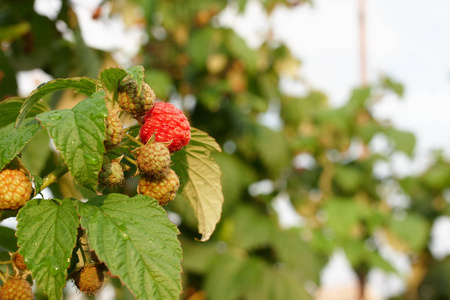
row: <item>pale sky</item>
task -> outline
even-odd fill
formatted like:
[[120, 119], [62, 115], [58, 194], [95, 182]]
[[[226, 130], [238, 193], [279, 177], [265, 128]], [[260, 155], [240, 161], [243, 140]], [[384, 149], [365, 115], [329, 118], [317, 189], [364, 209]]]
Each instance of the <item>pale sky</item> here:
[[[443, 148], [450, 154], [450, 139], [448, 135], [450, 120], [448, 113], [450, 106], [450, 32], [450, 20], [447, 15], [450, 10], [450, 2], [435, 0], [425, 2], [417, 0], [367, 0], [367, 32], [369, 79], [375, 80], [384, 73], [403, 83], [406, 91], [404, 98], [400, 101], [390, 98], [376, 107], [375, 112], [376, 116], [389, 119], [402, 129], [411, 130], [417, 134], [419, 150], [427, 151], [433, 148]], [[327, 92], [332, 102], [338, 106], [348, 99], [350, 89], [359, 84], [357, 13], [357, 0], [344, 0], [336, 1], [316, 0], [313, 8], [300, 7], [289, 11], [285, 9], [275, 16], [276, 33], [287, 41], [296, 55], [305, 62], [300, 71], [313, 85]]]

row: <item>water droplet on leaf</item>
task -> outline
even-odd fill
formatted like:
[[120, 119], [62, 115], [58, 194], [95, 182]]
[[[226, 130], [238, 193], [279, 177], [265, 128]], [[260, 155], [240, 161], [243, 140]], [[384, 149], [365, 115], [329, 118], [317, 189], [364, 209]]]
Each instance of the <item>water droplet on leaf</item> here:
[[52, 267], [54, 268], [50, 268], [50, 273], [55, 276], [56, 275], [58, 274], [58, 270], [60, 270], [56, 267]]
[[96, 165], [98, 161], [98, 159], [94, 157], [90, 154], [84, 153], [86, 154], [83, 154], [84, 157], [87, 164]]
[[49, 118], [52, 120], [60, 120], [61, 118], [61, 114], [59, 112], [55, 112], [51, 114], [50, 113]]

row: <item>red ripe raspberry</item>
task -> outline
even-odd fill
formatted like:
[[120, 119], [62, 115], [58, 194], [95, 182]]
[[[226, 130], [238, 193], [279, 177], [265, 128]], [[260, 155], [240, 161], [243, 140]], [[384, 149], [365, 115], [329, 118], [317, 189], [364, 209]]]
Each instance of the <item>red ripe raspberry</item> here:
[[170, 143], [167, 148], [172, 152], [180, 150], [190, 142], [190, 125], [185, 115], [172, 104], [163, 102], [157, 102], [153, 107], [145, 116], [144, 119], [145, 123], [140, 130], [140, 139], [144, 144], [155, 134], [155, 142]]
[[180, 186], [179, 179], [175, 172], [170, 168], [169, 171], [165, 177], [158, 179], [151, 177], [144, 176], [139, 180], [138, 189], [138, 193], [144, 195], [149, 196], [154, 199], [158, 201], [161, 206], [163, 206], [167, 204], [175, 198], [176, 193]]
[[28, 177], [20, 170], [3, 169], [0, 173], [0, 209], [5, 210], [14, 210], [24, 206], [27, 201], [31, 198], [32, 189], [32, 185]]
[[8, 279], [0, 288], [0, 300], [33, 300], [33, 295], [31, 285], [25, 279], [12, 277]]

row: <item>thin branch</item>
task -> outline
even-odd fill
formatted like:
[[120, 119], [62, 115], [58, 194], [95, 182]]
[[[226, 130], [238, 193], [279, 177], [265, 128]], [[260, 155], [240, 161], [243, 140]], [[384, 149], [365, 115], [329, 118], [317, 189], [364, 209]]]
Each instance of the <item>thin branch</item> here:
[[128, 137], [128, 138], [136, 143], [141, 146], [145, 146], [144, 145], [143, 143], [132, 136], [130, 134], [126, 133], [125, 136]]
[[68, 167], [64, 164], [56, 169], [52, 172], [43, 178], [43, 183], [39, 190], [35, 192], [37, 194], [47, 187], [51, 184], [57, 181], [57, 179], [63, 175], [68, 172]]

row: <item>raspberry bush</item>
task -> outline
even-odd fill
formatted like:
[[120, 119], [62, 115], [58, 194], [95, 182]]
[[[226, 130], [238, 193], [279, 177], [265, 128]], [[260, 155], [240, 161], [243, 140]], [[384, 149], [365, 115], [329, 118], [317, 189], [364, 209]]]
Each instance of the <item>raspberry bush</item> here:
[[[297, 13], [314, 0], [284, 0], [256, 1], [202, 0], [168, 1], [158, 0], [109, 0], [81, 5], [76, 1], [63, 1], [57, 17], [46, 17], [33, 9], [34, 0], [0, 1], [0, 169], [21, 170], [33, 184], [31, 197], [20, 210], [1, 210], [0, 221], [16, 216], [19, 224], [17, 232], [0, 224], [0, 284], [13, 277], [34, 279], [35, 300], [60, 299], [62, 285], [71, 286], [77, 272], [90, 265], [102, 266], [105, 285], [113, 286], [118, 300], [133, 298], [129, 290], [140, 299], [177, 299], [182, 286], [181, 299], [256, 299], [311, 300], [324, 295], [319, 280], [325, 263], [338, 251], [345, 254], [358, 279], [361, 288], [357, 298], [368, 298], [362, 293], [373, 270], [400, 274], [406, 286], [394, 299], [450, 299], [450, 259], [433, 255], [435, 224], [449, 214], [450, 161], [447, 154], [435, 151], [420, 174], [407, 174], [391, 157], [414, 163], [416, 152], [414, 135], [378, 118], [377, 107], [385, 95], [402, 97], [403, 86], [388, 76], [348, 92], [348, 99], [337, 107], [330, 104], [330, 97], [304, 77], [303, 64], [276, 29], [273, 17], [293, 8]], [[139, 53], [124, 53], [121, 46], [111, 51], [95, 49], [84, 38], [83, 26], [90, 16], [78, 14], [83, 10], [92, 13], [93, 22], [108, 26], [123, 17], [126, 32], [135, 36], [136, 29], [142, 30]], [[256, 5], [267, 25], [259, 28], [251, 46], [225, 24], [230, 12], [254, 11]], [[152, 128], [157, 122], [147, 122], [150, 110], [169, 102], [185, 112], [191, 131], [184, 130], [179, 120], [170, 125], [163, 113], [161, 125], [180, 129], [181, 133], [167, 139]], [[154, 176], [153, 167], [141, 166], [152, 154], [138, 158], [141, 148], [158, 140], [166, 146], [178, 139], [180, 151], [169, 150], [170, 163], [166, 173]], [[139, 180], [145, 181], [145, 190], [163, 179], [171, 169], [177, 174], [169, 181], [180, 184], [174, 200], [161, 207], [157, 199], [138, 193]], [[21, 72], [39, 68], [57, 79], [42, 85], [24, 99], [16, 96]], [[412, 266], [406, 274], [385, 258], [390, 247]], [[278, 209], [287, 205], [298, 215], [290, 221]], [[20, 269], [11, 255], [19, 251], [23, 257], [27, 270]], [[106, 66], [116, 66], [119, 62], [125, 65], [142, 64], [145, 68], [145, 79], [141, 67], [102, 69]], [[144, 135], [150, 142], [144, 143], [139, 134], [144, 122], [149, 129]], [[440, 126], [442, 137], [446, 139], [445, 127]], [[168, 214], [178, 228], [166, 219]], [[115, 168], [103, 167], [114, 162]]]
[[[17, 234], [6, 232], [13, 245], [0, 244], [11, 251], [11, 269], [21, 278], [34, 279], [49, 299], [60, 299], [67, 280], [71, 278], [81, 292], [91, 295], [96, 293], [108, 277], [118, 277], [138, 299], [177, 299], [181, 292], [181, 268], [182, 252], [177, 236], [179, 232], [175, 224], [170, 221], [163, 206], [172, 201], [184, 201], [192, 206], [194, 214], [199, 220], [199, 239], [205, 241], [209, 239], [219, 219], [223, 199], [220, 179], [221, 173], [210, 153], [221, 150], [216, 142], [204, 132], [191, 127], [186, 116], [171, 104], [160, 101], [154, 104], [155, 95], [149, 84], [144, 82], [144, 69], [139, 65], [128, 69], [116, 68], [103, 69], [95, 80], [87, 77], [56, 79], [38, 87], [17, 108], [15, 121], [4, 125], [0, 132], [0, 207], [4, 216], [18, 216]], [[26, 146], [32, 152], [36, 138], [51, 138], [60, 156], [60, 163], [56, 169], [50, 171], [42, 178], [27, 168], [26, 157], [21, 154]], [[59, 110], [35, 109], [45, 95], [63, 89], [74, 89], [87, 96], [72, 108]], [[41, 192], [46, 188], [59, 184], [68, 184], [73, 190], [60, 198], [46, 199]], [[11, 278], [4, 285], [2, 298], [9, 299]], [[0, 103], [0, 109], [10, 108], [18, 100], [12, 99]], [[200, 172], [206, 176], [202, 179], [190, 176]], [[10, 275], [0, 273], [3, 282]], [[28, 289], [20, 292], [29, 295]], [[183, 196], [178, 200], [177, 193]]]

